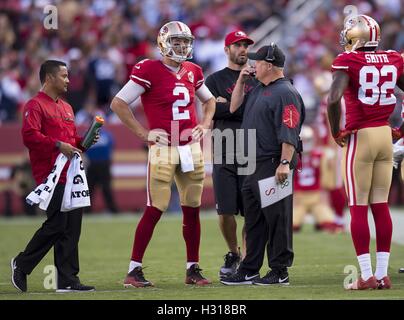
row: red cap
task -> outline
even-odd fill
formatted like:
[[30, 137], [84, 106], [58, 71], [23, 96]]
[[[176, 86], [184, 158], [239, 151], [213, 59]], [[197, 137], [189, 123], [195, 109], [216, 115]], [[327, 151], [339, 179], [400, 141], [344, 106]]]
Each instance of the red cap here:
[[234, 43], [239, 41], [246, 40], [249, 45], [250, 43], [250, 45], [254, 43], [254, 41], [248, 37], [246, 33], [240, 30], [236, 30], [238, 31], [234, 31], [228, 34], [225, 39], [225, 46], [229, 46]]

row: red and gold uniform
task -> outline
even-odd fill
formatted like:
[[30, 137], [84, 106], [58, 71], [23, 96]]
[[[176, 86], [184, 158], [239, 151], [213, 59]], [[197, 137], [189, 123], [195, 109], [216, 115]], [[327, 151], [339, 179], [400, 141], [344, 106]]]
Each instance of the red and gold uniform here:
[[333, 227], [334, 217], [332, 211], [327, 202], [327, 196], [322, 189], [322, 172], [326, 164], [322, 152], [319, 150], [314, 150], [310, 152], [303, 154], [302, 161], [302, 171], [297, 171], [294, 177], [294, 192], [293, 225], [295, 230], [299, 229], [303, 223], [306, 214], [311, 213], [314, 217], [317, 226], [321, 229], [326, 229], [331, 231]]
[[387, 202], [392, 172], [392, 157], [391, 130], [389, 126], [388, 119], [396, 104], [396, 98], [394, 94], [397, 79], [403, 72], [403, 60], [399, 53], [392, 50], [386, 51], [354, 51], [341, 53], [335, 60], [332, 66], [332, 71], [341, 70], [347, 73], [350, 79], [348, 87], [345, 91], [344, 96], [346, 107], [346, 130], [359, 130], [351, 134], [348, 144], [344, 149], [343, 164], [342, 168], [349, 205], [366, 205], [370, 203], [376, 203]]
[[[197, 117], [195, 105], [195, 92], [204, 84], [204, 77], [201, 68], [195, 64], [187, 61], [182, 63], [178, 73], [171, 70], [160, 60], [151, 60], [145, 59], [134, 66], [130, 79], [145, 89], [141, 97], [150, 130], [165, 130], [169, 135], [170, 146], [164, 146], [150, 145], [149, 150], [147, 181], [147, 205], [155, 207], [164, 212], [168, 206], [171, 194], [171, 185], [175, 178], [180, 195], [181, 204], [185, 206], [200, 207], [204, 176], [204, 165], [200, 142], [192, 143], [192, 135], [191, 131], [197, 124]], [[179, 154], [176, 146], [190, 144], [194, 165], [194, 170], [186, 173], [181, 172]]]

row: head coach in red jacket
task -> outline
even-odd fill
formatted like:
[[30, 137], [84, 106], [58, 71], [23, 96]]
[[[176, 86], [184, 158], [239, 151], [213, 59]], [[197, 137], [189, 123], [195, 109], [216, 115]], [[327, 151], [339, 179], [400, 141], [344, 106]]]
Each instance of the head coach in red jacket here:
[[[53, 60], [47, 60], [40, 66], [40, 79], [42, 86], [41, 91], [26, 103], [23, 113], [22, 136], [24, 144], [28, 149], [34, 178], [39, 186], [50, 173], [58, 156], [61, 152], [70, 159], [76, 151], [83, 151], [79, 148], [81, 140], [77, 133], [74, 121], [74, 115], [72, 107], [60, 98], [67, 90], [69, 82], [67, 68], [65, 63]], [[51, 200], [46, 211], [47, 219], [34, 235], [23, 252], [11, 260], [12, 282], [17, 289], [23, 292], [27, 291], [27, 277], [54, 245], [54, 262], [57, 269], [57, 292], [80, 291], [93, 291], [94, 287], [82, 285], [78, 277], [79, 267], [78, 244], [81, 231], [82, 208], [67, 212], [61, 212], [61, 207], [66, 180], [66, 176], [68, 165], [66, 165], [60, 176]]]

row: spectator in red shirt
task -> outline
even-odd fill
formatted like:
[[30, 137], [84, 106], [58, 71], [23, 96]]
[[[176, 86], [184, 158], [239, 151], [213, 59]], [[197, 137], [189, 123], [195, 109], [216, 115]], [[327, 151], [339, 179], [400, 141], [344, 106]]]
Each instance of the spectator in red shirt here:
[[[48, 60], [41, 65], [40, 74], [42, 89], [37, 95], [28, 101], [24, 108], [22, 130], [23, 141], [29, 152], [33, 175], [37, 184], [41, 184], [51, 171], [58, 155], [62, 153], [70, 159], [75, 151], [82, 152], [79, 148], [81, 140], [77, 133], [74, 121], [73, 108], [59, 97], [66, 92], [69, 82], [66, 64], [60, 61]], [[11, 260], [12, 282], [17, 289], [23, 292], [27, 291], [27, 277], [52, 247], [54, 247], [54, 263], [57, 269], [57, 292], [82, 291], [93, 291], [95, 287], [82, 285], [77, 275], [79, 271], [78, 244], [81, 231], [82, 209], [65, 212], [60, 211], [65, 187], [67, 167], [66, 165], [61, 174], [46, 212], [48, 218], [34, 235], [23, 252]]]

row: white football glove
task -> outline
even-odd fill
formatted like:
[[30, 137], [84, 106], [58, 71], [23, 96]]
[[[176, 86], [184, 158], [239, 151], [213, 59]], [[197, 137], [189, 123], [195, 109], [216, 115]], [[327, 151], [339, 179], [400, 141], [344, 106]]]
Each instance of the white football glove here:
[[404, 139], [402, 138], [397, 141], [397, 142], [393, 144], [393, 165], [395, 169], [397, 169], [400, 162], [403, 160], [404, 156]]

